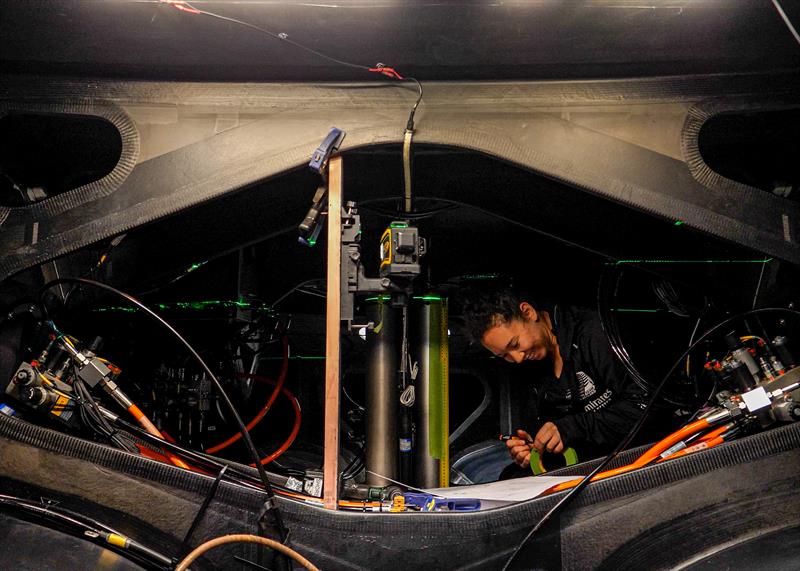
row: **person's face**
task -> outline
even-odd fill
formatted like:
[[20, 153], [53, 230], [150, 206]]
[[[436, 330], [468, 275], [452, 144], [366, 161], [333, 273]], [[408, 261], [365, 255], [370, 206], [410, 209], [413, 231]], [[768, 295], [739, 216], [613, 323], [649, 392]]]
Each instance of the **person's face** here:
[[489, 328], [482, 337], [481, 341], [483, 345], [496, 356], [512, 363], [520, 363], [526, 360], [541, 360], [552, 354], [554, 339], [550, 328], [541, 317], [542, 317], [530, 304], [523, 302], [520, 307], [524, 319], [516, 318], [507, 323], [502, 323]]

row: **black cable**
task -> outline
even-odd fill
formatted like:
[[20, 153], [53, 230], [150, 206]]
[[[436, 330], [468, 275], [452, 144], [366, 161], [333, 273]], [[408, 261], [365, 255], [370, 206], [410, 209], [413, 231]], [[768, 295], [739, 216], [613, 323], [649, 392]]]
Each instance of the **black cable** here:
[[[38, 318], [40, 318], [45, 314], [40, 304], [36, 301], [20, 300], [6, 310], [6, 313], [0, 316], [0, 328], [7, 322], [12, 321], [22, 316], [32, 316]], [[39, 313], [36, 313], [37, 309]]]
[[78, 401], [81, 417], [85, 424], [95, 432], [101, 436], [109, 440], [117, 447], [123, 450], [134, 453], [139, 453], [135, 445], [129, 441], [111, 426], [100, 411], [96, 402], [82, 380], [76, 375], [73, 380], [73, 388], [79, 399]]
[[410, 77], [406, 77], [405, 80], [412, 81], [417, 84], [418, 91], [418, 95], [417, 99], [410, 112], [406, 128], [407, 130], [414, 131], [415, 123], [414, 119], [416, 111], [422, 99], [423, 95], [423, 89], [421, 84], [416, 78]]
[[325, 278], [314, 278], [305, 280], [297, 284], [283, 294], [268, 306], [271, 311], [281, 302], [293, 293], [297, 291], [306, 286], [316, 282], [320, 282], [325, 283]]
[[193, 263], [188, 268], [184, 269], [176, 276], [163, 283], [142, 291], [137, 292], [133, 295], [142, 296], [151, 294], [159, 291], [179, 281], [209, 263], [209, 259], [204, 261]]
[[[172, 559], [121, 534], [104, 524], [82, 514], [78, 514], [65, 509], [48, 504], [43, 505], [20, 498], [7, 495], [0, 495], [0, 508], [13, 509], [20, 511], [38, 521], [53, 524], [57, 524], [57, 528], [68, 531], [73, 535], [123, 555], [127, 558], [132, 559], [153, 569], [173, 569]], [[127, 538], [127, 547], [120, 547], [106, 540], [109, 534]]]
[[191, 551], [190, 541], [196, 529], [202, 520], [216, 493], [223, 477], [228, 468], [227, 464], [221, 468], [217, 474], [208, 491], [190, 526], [185, 535], [179, 550], [179, 560], [185, 558]]
[[[618, 455], [627, 447], [642, 427], [660, 392], [677, 368], [691, 351], [715, 332], [733, 322], [751, 315], [773, 312], [782, 312], [800, 317], [800, 311], [781, 308], [764, 308], [740, 313], [721, 322], [709, 329], [686, 350], [676, 361], [655, 389], [640, 418], [618, 446], [607, 456], [586, 476], [546, 513], [517, 546], [502, 568], [505, 571], [509, 568], [521, 550], [534, 535], [540, 529], [557, 513], [562, 510], [587, 486], [593, 477], [599, 473]], [[535, 501], [535, 498], [522, 503]]]
[[137, 307], [168, 330], [189, 351], [211, 380], [236, 423], [243, 440], [258, 472], [271, 505], [269, 510], [272, 514], [279, 532], [281, 542], [285, 541], [287, 534], [280, 511], [274, 501], [274, 494], [264, 466], [260, 463], [258, 453], [246, 427], [229, 397], [217, 378], [205, 362], [190, 344], [168, 323], [162, 318], [135, 298], [111, 286], [95, 281], [82, 278], [60, 278], [47, 283], [41, 290], [40, 299], [51, 288], [62, 283], [74, 283], [90, 285], [110, 292], [123, 298]]
[[365, 447], [362, 447], [359, 451], [342, 471], [339, 478], [343, 481], [355, 477], [360, 472], [363, 467], [363, 461], [365, 454]]
[[[417, 201], [430, 199], [439, 202], [453, 205], [470, 209], [476, 212], [507, 223], [513, 226], [534, 232], [536, 234], [550, 239], [556, 242], [594, 255], [609, 260], [617, 260], [615, 256], [580, 244], [566, 239], [538, 228], [513, 219], [484, 208], [462, 201], [437, 197], [418, 197], [414, 199]], [[397, 200], [392, 198], [371, 200], [366, 202], [374, 203], [383, 200]]]
[[[394, 202], [401, 201], [404, 199], [388, 198], [382, 198], [380, 199], [372, 199], [363, 201], [358, 203], [359, 208], [369, 211], [388, 218], [402, 218], [410, 220], [419, 220], [431, 217], [438, 214], [456, 209], [458, 206], [454, 204], [448, 204], [436, 208], [432, 208], [425, 210], [417, 210], [414, 212], [402, 212], [399, 210], [395, 212], [374, 207], [372, 204], [383, 202]], [[419, 204], [420, 200], [425, 200], [417, 198], [415, 203]]]
[[[210, 472], [218, 473], [222, 467], [228, 467], [225, 479], [234, 483], [251, 488], [262, 489], [261, 479], [239, 469], [232, 465], [221, 461], [215, 457], [185, 448], [175, 443], [161, 439], [149, 433], [140, 427], [118, 417], [114, 422], [126, 431], [130, 432], [143, 441], [150, 444], [157, 450], [165, 449], [174, 454]], [[280, 487], [273, 484], [273, 487]]]
[[[160, 0], [180, 10], [199, 15], [205, 15], [223, 21], [243, 26], [267, 35], [274, 39], [288, 44], [296, 48], [341, 66], [373, 73], [380, 73], [397, 80], [414, 82], [418, 89], [418, 96], [409, 114], [406, 129], [413, 131], [415, 114], [423, 96], [423, 89], [421, 83], [414, 77], [401, 77], [393, 68], [389, 68], [380, 62], [372, 67], [343, 60], [331, 56], [290, 39], [286, 33], [276, 33], [260, 26], [238, 19], [196, 8], [189, 2], [173, 2], [165, 0]], [[386, 73], [380, 70], [386, 67]]]
[[[617, 293], [622, 276], [622, 267], [614, 265], [607, 267], [601, 274], [597, 292], [598, 312], [602, 328], [608, 338], [612, 350], [623, 365], [633, 380], [642, 390], [649, 392], [653, 390], [655, 385], [645, 378], [640, 372], [636, 366], [622, 341], [616, 317], [611, 310], [612, 303], [616, 298]], [[684, 407], [690, 404], [670, 395], [663, 395], [663, 400], [672, 405]], [[617, 277], [612, 289], [607, 285], [612, 277]], [[616, 276], [611, 276], [612, 272], [616, 272]]]
[[370, 71], [370, 66], [351, 63], [328, 55], [289, 39], [287, 34], [283, 33], [276, 33], [254, 24], [215, 13], [196, 8], [190, 2], [182, 2], [178, 5], [171, 2], [165, 2], [171, 5], [182, 10], [181, 4], [191, 9], [188, 12], [207, 16], [224, 21], [237, 24], [263, 33], [277, 40], [281, 41], [333, 63], [347, 67], [366, 71]]

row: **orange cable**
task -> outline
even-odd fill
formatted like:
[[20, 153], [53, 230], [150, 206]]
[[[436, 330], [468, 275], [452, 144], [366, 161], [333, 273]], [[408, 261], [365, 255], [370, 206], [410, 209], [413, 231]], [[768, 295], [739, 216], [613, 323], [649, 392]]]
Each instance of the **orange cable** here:
[[711, 448], [724, 442], [724, 438], [721, 436], [717, 436], [708, 440], [704, 440], [696, 444], [681, 450], [665, 458], [660, 459], [658, 463], [669, 460]]
[[[593, 482], [629, 472], [636, 469], [643, 467], [659, 457], [662, 453], [678, 442], [699, 431], [709, 426], [709, 422], [705, 419], [699, 419], [671, 434], [657, 443], [645, 452], [631, 464], [598, 473], [590, 480]], [[584, 478], [576, 478], [576, 479], [561, 483], [552, 487], [544, 493], [547, 494], [561, 491], [575, 487]]]
[[[279, 457], [292, 445], [300, 430], [302, 417], [301, 410], [298, 399], [287, 389], [282, 387], [282, 393], [291, 401], [295, 415], [295, 419], [291, 433], [280, 447], [271, 454], [260, 460], [261, 465], [266, 465]], [[268, 380], [265, 382], [274, 382]], [[250, 465], [254, 467], [254, 463]]]
[[221, 536], [206, 542], [196, 548], [174, 567], [176, 571], [187, 571], [192, 563], [198, 558], [206, 552], [218, 546], [230, 543], [241, 542], [257, 543], [265, 545], [290, 557], [299, 563], [300, 566], [311, 571], [319, 571], [319, 569], [311, 563], [304, 557], [292, 549], [274, 540], [259, 536], [240, 534], [233, 534], [231, 535]]
[[[134, 403], [128, 409], [128, 411], [147, 432], [156, 437], [162, 440], [166, 440], [161, 433], [149, 419]], [[191, 468], [177, 456], [165, 450], [165, 454], [172, 464], [184, 469], [190, 470]]]
[[657, 459], [660, 455], [675, 444], [697, 432], [706, 428], [710, 425], [707, 419], [703, 418], [695, 421], [683, 427], [665, 438], [649, 449], [632, 464], [638, 467], [642, 467]]
[[701, 437], [697, 442], [705, 442], [714, 439], [723, 434], [732, 428], [732, 425], [726, 423], [726, 424], [716, 429], [709, 432]]

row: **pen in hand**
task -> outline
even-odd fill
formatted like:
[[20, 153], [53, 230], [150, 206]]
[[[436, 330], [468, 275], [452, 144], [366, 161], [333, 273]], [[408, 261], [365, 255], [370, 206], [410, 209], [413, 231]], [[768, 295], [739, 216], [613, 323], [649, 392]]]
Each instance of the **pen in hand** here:
[[526, 444], [530, 445], [534, 444], [532, 440], [527, 438], [523, 438], [517, 435], [501, 434], [499, 436], [499, 440], [505, 442], [506, 442], [511, 439], [514, 438], [524, 441]]

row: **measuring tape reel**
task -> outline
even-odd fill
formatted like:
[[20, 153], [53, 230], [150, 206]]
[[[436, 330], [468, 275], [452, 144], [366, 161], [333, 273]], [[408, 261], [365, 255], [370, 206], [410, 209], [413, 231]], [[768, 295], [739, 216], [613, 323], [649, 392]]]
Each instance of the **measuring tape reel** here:
[[[534, 449], [531, 449], [530, 454], [530, 466], [534, 475], [540, 475], [546, 473], [547, 471], [543, 464], [541, 454]], [[561, 455], [562, 455], [565, 461], [565, 466], [571, 466], [578, 463], [578, 457], [576, 451], [570, 447], [565, 449]]]

